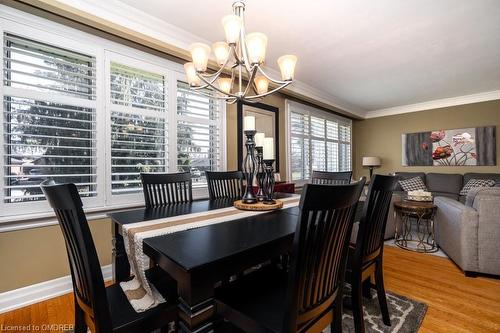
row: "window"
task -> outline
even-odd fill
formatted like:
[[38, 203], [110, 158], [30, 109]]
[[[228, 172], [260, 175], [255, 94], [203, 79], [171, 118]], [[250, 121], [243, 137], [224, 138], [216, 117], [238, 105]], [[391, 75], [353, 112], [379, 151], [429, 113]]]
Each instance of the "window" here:
[[[202, 186], [206, 185], [206, 180], [205, 171], [213, 171], [220, 170], [221, 166], [221, 147], [219, 126], [220, 110], [221, 103], [214, 98], [206, 97], [190, 90], [187, 83], [179, 81], [177, 85], [177, 167], [180, 172], [191, 172], [193, 177], [193, 186]], [[212, 93], [208, 90], [202, 92], [209, 95]]]
[[167, 135], [167, 110], [165, 77], [163, 75], [119, 63], [111, 60], [109, 64], [110, 68], [109, 85], [109, 105], [111, 120], [111, 195], [138, 193], [142, 192], [142, 186], [140, 178], [140, 172], [165, 172], [168, 164]]
[[339, 171], [351, 171], [351, 120], [341, 117], [294, 102], [287, 101], [287, 130], [289, 138], [289, 160], [288, 162], [290, 179], [299, 183], [306, 183], [310, 178], [313, 170], [338, 172]]
[[4, 131], [3, 148], [4, 174], [3, 201], [8, 204], [38, 201], [45, 199], [39, 187], [40, 182], [49, 178], [54, 179], [58, 182], [71, 182], [76, 184], [82, 197], [93, 197], [97, 195], [96, 142], [96, 82], [95, 57], [52, 46], [25, 38], [5, 33], [3, 37], [4, 51], [4, 68], [3, 127]]
[[[187, 171], [192, 172], [195, 198], [207, 196], [205, 172], [209, 170], [223, 170], [225, 166], [225, 105], [209, 90], [203, 90], [203, 96], [188, 89], [182, 65], [114, 42], [0, 5], [0, 35], [3, 51], [0, 55], [1, 70], [0, 75], [0, 153], [2, 165], [0, 188], [0, 222], [26, 221], [32, 218], [50, 216], [52, 212], [39, 186], [44, 179], [76, 184], [88, 213], [143, 204], [140, 172], [170, 172]], [[43, 224], [48, 221], [30, 222]]]

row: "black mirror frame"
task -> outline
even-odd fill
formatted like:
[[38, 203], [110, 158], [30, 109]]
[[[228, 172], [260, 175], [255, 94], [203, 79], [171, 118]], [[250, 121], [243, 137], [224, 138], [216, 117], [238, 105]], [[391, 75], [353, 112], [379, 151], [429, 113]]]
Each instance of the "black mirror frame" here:
[[246, 102], [238, 101], [237, 106], [237, 137], [238, 151], [237, 155], [238, 163], [238, 170], [241, 171], [241, 167], [243, 159], [243, 148], [244, 142], [242, 133], [243, 131], [243, 105], [246, 105], [261, 109], [275, 113], [275, 127], [274, 131], [275, 139], [275, 172], [279, 172], [279, 108], [269, 105], [261, 103], [250, 103]]

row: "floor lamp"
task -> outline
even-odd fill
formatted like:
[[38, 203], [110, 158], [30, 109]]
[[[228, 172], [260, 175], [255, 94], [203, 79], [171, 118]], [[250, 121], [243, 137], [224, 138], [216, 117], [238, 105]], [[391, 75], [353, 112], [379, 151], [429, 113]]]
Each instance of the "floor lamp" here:
[[362, 162], [363, 167], [365, 167], [369, 168], [370, 172], [370, 179], [372, 178], [373, 170], [373, 169], [381, 166], [381, 159], [378, 157], [363, 157]]

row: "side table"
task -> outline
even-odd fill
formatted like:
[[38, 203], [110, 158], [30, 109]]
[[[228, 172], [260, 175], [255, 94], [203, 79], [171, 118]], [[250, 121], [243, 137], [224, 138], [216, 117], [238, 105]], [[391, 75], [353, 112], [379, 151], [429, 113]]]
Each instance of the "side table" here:
[[431, 202], [425, 202], [405, 200], [394, 202], [394, 209], [399, 218], [394, 220], [396, 224], [395, 243], [398, 247], [408, 250], [417, 252], [428, 253], [436, 252], [438, 248], [434, 238], [434, 217], [437, 207]]

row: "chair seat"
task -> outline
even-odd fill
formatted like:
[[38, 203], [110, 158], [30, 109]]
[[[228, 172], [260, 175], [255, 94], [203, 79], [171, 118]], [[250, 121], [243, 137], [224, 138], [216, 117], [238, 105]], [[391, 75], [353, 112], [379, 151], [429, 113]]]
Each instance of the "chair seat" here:
[[241, 329], [248, 332], [281, 332], [284, 321], [286, 308], [286, 297], [287, 273], [274, 267], [273, 264], [247, 275], [239, 279], [230, 285], [219, 288], [216, 293], [217, 312], [232, 323]]
[[169, 291], [173, 289], [173, 283], [175, 287], [175, 281], [165, 273], [163, 273], [159, 267], [154, 267], [146, 272], [148, 278], [162, 294], [165, 298], [166, 302], [144, 312], [136, 312], [131, 305], [119, 284], [114, 284], [106, 288], [107, 297], [109, 306], [113, 332], [126, 332], [139, 331], [148, 332], [154, 329], [165, 325], [170, 322], [175, 320], [177, 316], [177, 296], [175, 293], [165, 294], [165, 291]]

